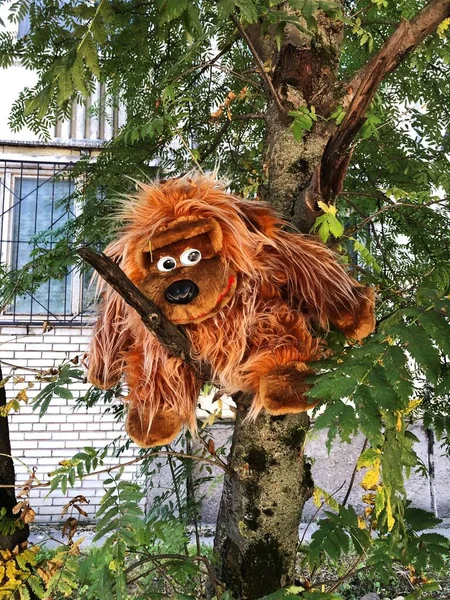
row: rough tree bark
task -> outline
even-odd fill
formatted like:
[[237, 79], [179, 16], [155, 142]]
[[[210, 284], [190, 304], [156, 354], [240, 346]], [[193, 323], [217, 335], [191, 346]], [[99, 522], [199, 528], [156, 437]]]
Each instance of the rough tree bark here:
[[[15, 478], [14, 465], [11, 456], [11, 450], [8, 419], [0, 416], [0, 485], [14, 486], [15, 482]], [[9, 535], [0, 535], [0, 550], [5, 549], [11, 550], [17, 545], [27, 540], [29, 532], [28, 524], [22, 528], [15, 530], [13, 534]], [[4, 506], [7, 510], [6, 516], [13, 517], [12, 510], [17, 503], [15, 495], [14, 487], [0, 487], [0, 508]], [[5, 386], [0, 387], [0, 407], [6, 406], [6, 399]], [[0, 366], [0, 381], [3, 379], [1, 365]]]
[[[262, 192], [262, 197], [304, 232], [308, 232], [319, 214], [318, 201], [332, 202], [341, 190], [351, 157], [353, 140], [364, 122], [367, 109], [381, 81], [443, 20], [450, 16], [450, 0], [434, 0], [411, 21], [402, 21], [377, 54], [347, 82], [340, 82], [337, 76], [342, 40], [342, 25], [319, 13], [317, 20], [317, 32], [311, 37], [290, 25], [286, 26], [279, 51], [273, 31], [262, 34], [260, 25], [252, 25], [244, 31], [242, 25], [233, 19], [248, 46], [260, 71], [267, 96], [265, 159], [268, 181]], [[306, 415], [273, 418], [261, 415], [255, 423], [245, 422], [246, 405], [240, 405], [229, 458], [231, 469], [225, 480], [214, 547], [220, 558], [218, 576], [237, 599], [257, 599], [293, 582], [299, 527], [303, 505], [311, 493], [312, 481], [304, 464], [303, 449], [308, 423]], [[305, 133], [300, 143], [295, 140], [290, 129], [291, 119], [287, 113], [301, 106], [314, 107], [319, 118], [311, 132]], [[328, 119], [339, 103], [347, 112], [340, 126]], [[270, 82], [260, 65], [271, 65]], [[286, 1], [282, 10], [292, 11]]]
[[229, 462], [230, 472], [225, 478], [215, 539], [215, 549], [220, 558], [219, 579], [224, 582], [235, 598], [259, 598], [290, 583], [293, 579], [300, 518], [305, 501], [310, 497], [313, 487], [308, 464], [303, 460], [303, 449], [309, 422], [306, 413], [281, 417], [259, 416], [255, 422], [244, 421], [249, 403], [239, 401]]

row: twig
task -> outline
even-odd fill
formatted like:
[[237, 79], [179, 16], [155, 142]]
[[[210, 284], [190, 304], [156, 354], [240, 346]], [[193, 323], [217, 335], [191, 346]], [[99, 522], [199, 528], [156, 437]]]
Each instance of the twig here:
[[330, 494], [325, 498], [317, 509], [313, 514], [309, 520], [306, 527], [300, 540], [299, 545], [300, 546], [302, 545], [306, 535], [306, 533], [312, 523], [315, 519], [318, 514], [322, 509], [324, 505], [328, 502], [328, 500], [337, 494], [344, 486], [346, 482], [346, 480], [344, 480], [344, 481], [335, 491]]
[[261, 75], [265, 81], [280, 113], [285, 114], [287, 112], [281, 103], [278, 95], [273, 85], [272, 81], [266, 71], [264, 65], [261, 60], [254, 46], [245, 29], [237, 18], [232, 14], [229, 16], [240, 33], [242, 37], [246, 42], [253, 57], [256, 63]]
[[202, 162], [212, 154], [213, 154], [219, 145], [223, 137], [230, 126], [231, 125], [231, 121], [227, 119], [215, 136], [210, 146], [204, 150], [200, 153], [199, 161]]
[[43, 375], [49, 371], [47, 370], [41, 370], [33, 368], [20, 365], [16, 365], [0, 359], [0, 364], [2, 364], [6, 366], [11, 367], [11, 369], [15, 370], [19, 369], [20, 370], [25, 370], [36, 374]]
[[77, 250], [78, 254], [96, 270], [99, 274], [140, 316], [144, 325], [155, 334], [162, 345], [173, 355], [181, 359], [191, 367], [198, 378], [204, 381], [209, 379], [209, 369], [203, 364], [198, 363], [192, 358], [190, 343], [183, 333], [182, 330], [168, 320], [157, 306], [138, 289], [128, 278], [116, 263], [103, 253], [99, 254], [87, 247], [82, 247]]
[[[358, 468], [358, 464], [356, 463], [354, 468], [352, 474], [349, 485], [345, 496], [342, 502], [342, 506], [345, 506], [347, 502], [351, 492], [355, 479]], [[364, 453], [368, 443], [368, 438], [365, 438], [359, 457], [360, 456]]]

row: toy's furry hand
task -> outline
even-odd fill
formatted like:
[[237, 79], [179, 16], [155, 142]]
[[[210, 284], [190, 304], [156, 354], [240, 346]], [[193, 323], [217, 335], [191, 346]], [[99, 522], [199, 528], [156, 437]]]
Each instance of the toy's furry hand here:
[[358, 340], [361, 340], [371, 334], [375, 328], [375, 317], [374, 313], [375, 299], [375, 291], [373, 287], [362, 287], [357, 289], [360, 296], [359, 309], [357, 313], [353, 314], [344, 314], [333, 320], [336, 327], [346, 335], [346, 337]]
[[317, 403], [308, 399], [306, 393], [311, 387], [304, 379], [313, 373], [305, 363], [297, 362], [292, 363], [278, 367], [261, 378], [260, 389], [259, 391], [262, 405], [269, 414], [276, 415], [293, 414], [306, 411], [313, 408]]
[[145, 404], [138, 404], [130, 403], [128, 410], [126, 424], [126, 430], [131, 439], [138, 445], [145, 448], [164, 445], [173, 441], [180, 431], [182, 424], [180, 417], [171, 410], [160, 410], [154, 416], [153, 420], [150, 423], [145, 408]]

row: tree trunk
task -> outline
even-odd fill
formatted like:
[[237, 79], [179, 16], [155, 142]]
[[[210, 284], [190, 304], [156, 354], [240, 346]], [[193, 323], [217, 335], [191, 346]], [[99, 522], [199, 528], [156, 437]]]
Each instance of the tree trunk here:
[[[11, 450], [8, 421], [7, 417], [0, 417], [0, 485], [15, 485], [15, 476], [13, 460], [10, 458]], [[11, 550], [17, 545], [27, 540], [29, 533], [28, 524], [21, 528], [16, 528], [14, 532], [10, 535], [0, 535], [0, 550], [5, 549]], [[7, 511], [6, 516], [10, 518], [14, 516], [11, 509], [17, 504], [14, 488], [6, 488], [0, 487], [0, 508], [6, 507]], [[5, 386], [0, 387], [0, 407], [6, 406], [6, 399]], [[0, 365], [0, 382], [3, 378]]]
[[248, 407], [239, 402], [230, 456], [230, 473], [226, 476], [216, 531], [215, 548], [220, 557], [219, 580], [223, 581], [236, 599], [256, 599], [287, 585], [293, 580], [300, 520], [304, 503], [310, 497], [313, 486], [308, 466], [303, 461], [303, 448], [309, 421], [306, 414], [272, 417], [261, 414], [255, 422], [245, 421]]
[[[306, 413], [279, 417], [260, 415], [254, 423], [245, 421], [246, 408], [239, 405], [230, 455], [230, 472], [225, 478], [214, 548], [220, 558], [217, 576], [237, 599], [257, 599], [292, 583], [294, 579], [299, 525], [304, 504], [312, 493], [313, 485], [308, 465], [304, 462], [303, 451], [309, 420]], [[266, 137], [264, 154], [268, 177], [267, 185], [261, 190], [263, 199], [307, 233], [317, 216], [317, 198], [309, 192], [317, 188], [316, 179], [324, 149], [337, 125], [329, 117], [342, 91], [335, 81], [342, 38], [342, 26], [320, 15], [315, 40], [289, 25], [285, 29], [284, 38], [279, 51], [273, 35], [260, 35], [259, 27], [253, 25], [246, 30], [252, 46], [262, 63], [273, 65], [271, 77], [279, 101], [267, 89]], [[314, 107], [319, 118], [312, 132], [305, 132], [301, 143], [295, 139], [290, 127], [293, 119], [287, 113], [302, 106]], [[286, 112], [279, 110], [280, 101]]]

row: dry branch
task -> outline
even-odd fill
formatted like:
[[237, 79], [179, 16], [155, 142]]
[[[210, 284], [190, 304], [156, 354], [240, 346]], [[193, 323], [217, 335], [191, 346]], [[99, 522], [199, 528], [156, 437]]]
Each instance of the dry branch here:
[[126, 303], [136, 310], [145, 326], [157, 337], [160, 342], [172, 355], [180, 358], [190, 366], [201, 380], [208, 380], [208, 370], [206, 366], [197, 362], [192, 358], [190, 344], [182, 330], [167, 319], [158, 307], [137, 288], [128, 278], [116, 263], [103, 253], [99, 254], [87, 247], [82, 247], [77, 250], [78, 255], [91, 265], [100, 276], [124, 299]]
[[441, 22], [450, 16], [450, 0], [433, 0], [415, 17], [409, 21], [405, 20], [401, 21], [397, 28], [381, 48], [364, 67], [357, 72], [349, 82], [344, 107], [348, 106], [344, 119], [333, 135], [329, 139], [322, 158], [320, 168], [320, 175], [317, 179], [320, 186], [320, 194], [325, 201], [333, 200], [340, 193], [350, 160], [352, 151], [351, 146], [352, 142], [364, 123], [367, 110], [381, 82], [389, 74], [430, 34], [434, 31]]

